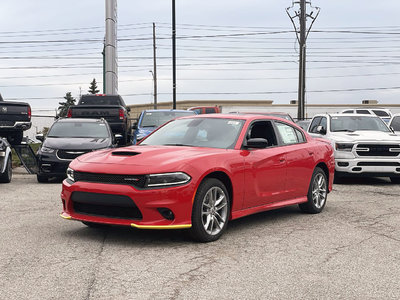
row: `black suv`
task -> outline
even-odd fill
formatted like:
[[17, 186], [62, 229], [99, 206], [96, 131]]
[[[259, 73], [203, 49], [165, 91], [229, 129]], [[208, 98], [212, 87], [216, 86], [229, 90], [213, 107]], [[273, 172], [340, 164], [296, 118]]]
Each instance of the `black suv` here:
[[47, 182], [50, 177], [65, 178], [68, 165], [74, 159], [80, 155], [96, 150], [107, 148], [111, 148], [116, 146], [116, 138], [113, 134], [109, 125], [105, 119], [58, 119], [50, 128], [46, 137], [39, 135], [35, 137], [43, 142], [37, 153], [38, 163], [37, 181], [42, 182]]

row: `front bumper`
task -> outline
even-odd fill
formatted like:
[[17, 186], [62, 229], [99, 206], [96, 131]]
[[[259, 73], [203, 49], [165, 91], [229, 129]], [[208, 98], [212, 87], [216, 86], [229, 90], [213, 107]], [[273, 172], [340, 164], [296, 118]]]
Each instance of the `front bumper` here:
[[66, 171], [71, 161], [69, 160], [61, 160], [55, 155], [57, 154], [42, 154], [38, 156], [38, 174], [40, 175], [44, 175], [50, 177], [66, 177]]
[[[159, 189], [153, 189], [139, 190], [129, 185], [107, 184], [99, 183], [79, 182], [71, 183], [68, 179], [64, 180], [61, 195], [63, 206], [62, 218], [75, 220], [98, 223], [117, 225], [130, 226], [142, 229], [179, 229], [191, 227], [191, 221], [192, 205], [195, 193], [195, 188], [193, 183], [189, 183], [185, 185], [181, 186]], [[165, 218], [161, 213], [159, 209], [167, 209], [173, 212], [174, 218], [170, 219]], [[82, 195], [82, 193], [88, 197], [78, 198], [77, 195]], [[81, 203], [85, 202], [85, 207], [82, 209]], [[126, 203], [127, 200], [133, 203]], [[95, 202], [97, 198], [99, 202]]]
[[355, 158], [351, 159], [335, 158], [335, 171], [342, 173], [347, 173], [351, 175], [363, 175], [378, 176], [400, 176], [400, 159], [389, 159], [367, 158]]

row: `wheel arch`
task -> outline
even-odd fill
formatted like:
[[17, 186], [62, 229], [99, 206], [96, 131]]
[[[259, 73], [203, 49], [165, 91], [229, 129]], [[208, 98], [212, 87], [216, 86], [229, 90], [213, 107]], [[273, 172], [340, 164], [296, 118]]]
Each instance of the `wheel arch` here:
[[[324, 172], [327, 178], [327, 182], [329, 183], [329, 179], [330, 179], [328, 166], [323, 162], [320, 162], [315, 166], [321, 168]], [[328, 191], [329, 193], [329, 188]]]
[[225, 186], [228, 192], [229, 196], [231, 209], [232, 209], [233, 199], [233, 187], [232, 182], [229, 176], [225, 172], [221, 171], [213, 171], [205, 176], [202, 180], [201, 182], [202, 182], [206, 179], [210, 178], [214, 178], [220, 180]]

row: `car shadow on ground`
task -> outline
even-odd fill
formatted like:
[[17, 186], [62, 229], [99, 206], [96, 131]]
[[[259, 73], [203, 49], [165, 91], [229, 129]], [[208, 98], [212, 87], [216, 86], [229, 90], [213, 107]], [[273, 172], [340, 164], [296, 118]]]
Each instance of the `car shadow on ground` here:
[[[180, 244], [195, 243], [190, 236], [188, 230], [147, 230], [121, 226], [110, 226], [106, 225], [98, 228], [91, 228], [79, 222], [73, 222], [76, 224], [70, 228], [66, 228], [60, 233], [68, 239], [73, 239], [77, 241], [81, 240], [86, 242], [90, 240], [94, 242], [101, 242], [106, 240], [107, 244], [124, 245], [138, 245], [157, 246], [161, 245], [168, 246], [175, 246]], [[242, 231], [253, 230], [259, 231], [257, 228], [265, 228], [265, 226], [274, 225], [278, 222], [285, 222], [285, 220], [303, 216], [309, 214], [302, 214], [297, 205], [274, 210], [263, 212], [248, 216], [235, 220], [229, 222], [228, 227], [221, 239], [229, 238], [229, 235], [233, 235], [242, 234]], [[77, 228], [77, 223], [80, 226]]]
[[345, 185], [393, 185], [389, 178], [383, 177], [342, 177], [337, 179], [336, 179], [334, 184]]

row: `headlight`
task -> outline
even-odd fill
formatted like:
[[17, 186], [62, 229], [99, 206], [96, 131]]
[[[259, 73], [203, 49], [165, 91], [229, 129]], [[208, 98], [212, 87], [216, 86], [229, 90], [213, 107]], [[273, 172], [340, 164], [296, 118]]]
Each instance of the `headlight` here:
[[185, 173], [181, 172], [173, 172], [175, 173], [171, 173], [153, 174], [147, 175], [146, 187], [160, 187], [178, 185], [184, 184], [190, 181], [191, 177]]
[[338, 151], [344, 151], [351, 152], [354, 145], [355, 144], [349, 143], [335, 143], [335, 149]]
[[68, 168], [66, 174], [67, 172], [67, 177], [70, 181], [75, 182], [74, 177], [74, 170], [70, 168]]
[[52, 153], [56, 150], [51, 148], [46, 147], [42, 147], [41, 150], [42, 153]]

